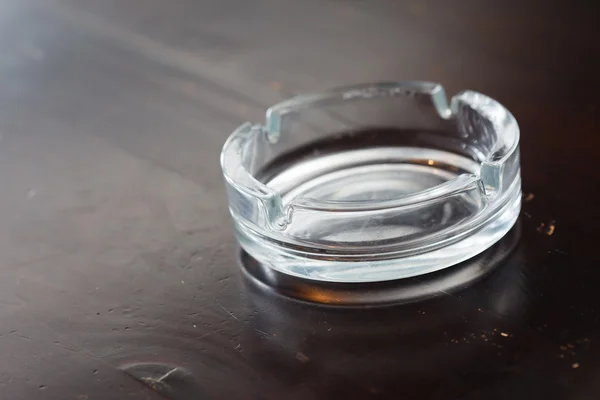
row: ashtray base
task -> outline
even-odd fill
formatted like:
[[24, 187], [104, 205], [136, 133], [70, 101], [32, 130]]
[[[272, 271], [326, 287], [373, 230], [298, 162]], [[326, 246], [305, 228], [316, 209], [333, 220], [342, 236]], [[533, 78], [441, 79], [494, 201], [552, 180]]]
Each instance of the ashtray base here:
[[[479, 164], [467, 157], [441, 150], [407, 147], [381, 147], [340, 152], [318, 156], [298, 162], [274, 175], [266, 184], [281, 194], [285, 206], [298, 198], [311, 198], [322, 201], [358, 202], [404, 196], [430, 189], [463, 174], [476, 173]], [[486, 250], [506, 234], [514, 224], [519, 214], [521, 201], [520, 182], [515, 180], [501, 207], [478, 226], [472, 227], [462, 238], [407, 255], [396, 256], [392, 253], [384, 256], [369, 254], [347, 256], [333, 248], [330, 254], [299, 246], [291, 246], [271, 240], [239, 223], [235, 224], [239, 242], [248, 253], [264, 265], [287, 274], [307, 279], [332, 282], [377, 282], [412, 277], [440, 270], [464, 261]], [[307, 233], [326, 232], [319, 240], [329, 243], [359, 241], [364, 248], [371, 237], [381, 240], [399, 235], [422, 234], [427, 225], [423, 223], [424, 213], [417, 213], [410, 218], [401, 218], [393, 224], [382, 226], [378, 224], [353, 226], [351, 220], [337, 229], [332, 229], [327, 220], [307, 219], [302, 227]], [[443, 208], [444, 215], [431, 216], [437, 219], [459, 220], [479, 205], [476, 199], [467, 194], [448, 202]]]
[[234, 224], [237, 238], [242, 247], [254, 258], [260, 261], [263, 265], [286, 274], [312, 280], [345, 283], [382, 282], [412, 277], [438, 271], [455, 265], [479, 254], [489, 248], [499, 240], [510, 230], [517, 220], [519, 214], [521, 202], [521, 194], [519, 190], [505, 210], [491, 223], [465, 239], [442, 248], [427, 253], [395, 259], [360, 261], [329, 261], [325, 259], [310, 259], [287, 253], [284, 248], [275, 248], [272, 243], [259, 239], [255, 235], [239, 224]]

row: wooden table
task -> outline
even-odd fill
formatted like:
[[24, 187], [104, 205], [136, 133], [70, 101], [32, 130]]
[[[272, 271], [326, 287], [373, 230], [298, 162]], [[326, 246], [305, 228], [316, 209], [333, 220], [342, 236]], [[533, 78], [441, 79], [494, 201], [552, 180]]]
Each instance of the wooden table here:
[[[598, 9], [569, 2], [501, 1], [327, 1], [74, 0], [2, 1], [0, 12], [0, 399], [33, 399], [289, 399], [387, 398], [394, 399], [593, 399], [600, 397], [600, 271], [598, 226], [599, 74]], [[480, 90], [512, 109], [520, 123], [523, 188], [525, 193], [518, 246], [492, 275], [457, 292], [442, 293], [432, 300], [394, 306], [349, 309], [293, 301], [241, 273], [218, 161], [221, 145], [234, 128], [246, 120], [261, 122], [266, 107], [290, 95], [353, 83], [391, 79], [423, 79], [444, 83], [449, 93], [464, 89]]]

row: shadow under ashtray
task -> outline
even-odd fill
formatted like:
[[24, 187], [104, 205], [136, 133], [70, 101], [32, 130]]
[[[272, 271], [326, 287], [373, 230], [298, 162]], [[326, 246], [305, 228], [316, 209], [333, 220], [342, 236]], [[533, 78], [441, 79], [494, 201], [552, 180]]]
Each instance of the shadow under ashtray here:
[[393, 305], [418, 301], [461, 290], [486, 276], [498, 268], [513, 251], [518, 243], [521, 233], [521, 224], [518, 220], [513, 228], [499, 241], [487, 250], [468, 260], [443, 270], [415, 277], [392, 281], [373, 283], [335, 283], [309, 280], [282, 273], [259, 263], [244, 251], [240, 250], [240, 262], [248, 282], [278, 294], [307, 302], [331, 305], [350, 306], [372, 306]]

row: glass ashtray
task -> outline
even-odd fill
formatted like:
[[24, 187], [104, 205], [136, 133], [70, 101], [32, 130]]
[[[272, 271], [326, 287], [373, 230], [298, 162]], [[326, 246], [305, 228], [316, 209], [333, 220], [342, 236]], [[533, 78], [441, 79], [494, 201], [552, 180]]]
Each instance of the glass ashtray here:
[[223, 147], [221, 162], [237, 238], [243, 249], [262, 265], [287, 274], [313, 280], [333, 282], [376, 282], [411, 277], [443, 269], [475, 256], [491, 246], [507, 233], [518, 217], [521, 201], [518, 124], [510, 112], [495, 100], [477, 92], [465, 91], [453, 96], [449, 106], [443, 86], [427, 82], [392, 82], [360, 85], [292, 98], [267, 109], [265, 125], [246, 123], [233, 132]]

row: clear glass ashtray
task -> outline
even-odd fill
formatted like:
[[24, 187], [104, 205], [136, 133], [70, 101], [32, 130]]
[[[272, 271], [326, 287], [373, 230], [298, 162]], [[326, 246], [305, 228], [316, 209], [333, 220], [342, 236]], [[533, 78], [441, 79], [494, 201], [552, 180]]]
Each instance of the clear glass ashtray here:
[[495, 100], [474, 91], [460, 92], [448, 102], [442, 85], [426, 82], [390, 82], [344, 87], [316, 94], [298, 96], [267, 109], [265, 125], [246, 123], [233, 132], [223, 147], [221, 162], [237, 238], [243, 249], [262, 265], [293, 276], [328, 282], [378, 282], [415, 276], [443, 269], [475, 256], [491, 246], [507, 233], [518, 217], [521, 199], [518, 124], [510, 112]]

